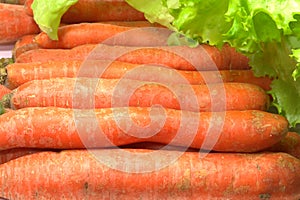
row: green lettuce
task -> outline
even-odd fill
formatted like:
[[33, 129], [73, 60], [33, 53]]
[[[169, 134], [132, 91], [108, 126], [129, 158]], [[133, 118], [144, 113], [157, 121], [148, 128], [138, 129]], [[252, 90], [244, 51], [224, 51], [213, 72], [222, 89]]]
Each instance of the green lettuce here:
[[[272, 83], [270, 93], [273, 98], [273, 105], [277, 107], [278, 112], [287, 118], [290, 123], [291, 127], [295, 127], [300, 121], [300, 7], [300, 0], [192, 0], [125, 0], [134, 8], [144, 13], [146, 18], [151, 22], [157, 22], [167, 27], [175, 32], [169, 39], [170, 43], [175, 44], [182, 43], [196, 45], [200, 43], [206, 43], [220, 47], [227, 43], [234, 47], [240, 52], [249, 57], [251, 66], [256, 76], [268, 76], [274, 79]], [[77, 2], [70, 0], [59, 0], [55, 1], [41, 0], [35, 0], [32, 6], [36, 21], [43, 31], [47, 32], [51, 38], [57, 39], [57, 29], [62, 15], [70, 6]], [[182, 38], [183, 35], [186, 39]]]
[[[221, 0], [152, 0], [151, 4], [147, 4], [148, 0], [126, 0], [131, 6], [144, 13], [146, 18], [150, 21], [160, 23], [179, 33], [184, 35], [201, 43], [207, 43], [220, 47], [226, 43], [228, 43], [242, 53], [249, 57], [251, 66], [256, 76], [268, 76], [274, 79], [272, 83], [270, 93], [273, 98], [273, 104], [277, 109], [279, 113], [285, 116], [293, 127], [300, 122], [300, 15], [300, 0]], [[160, 13], [158, 17], [155, 13]]]
[[61, 18], [65, 12], [69, 9], [69, 7], [75, 4], [78, 0], [54, 0], [56, 1], [48, 0], [34, 0], [31, 7], [33, 11], [35, 21], [43, 32], [47, 33], [50, 38], [54, 40], [58, 40], [57, 31], [60, 24]]

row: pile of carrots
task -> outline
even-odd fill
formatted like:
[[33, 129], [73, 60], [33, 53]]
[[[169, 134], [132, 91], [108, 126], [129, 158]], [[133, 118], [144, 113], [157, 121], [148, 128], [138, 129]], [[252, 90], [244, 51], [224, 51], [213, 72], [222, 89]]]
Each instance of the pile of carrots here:
[[267, 92], [272, 81], [269, 77], [255, 77], [248, 63], [248, 59], [226, 44], [222, 49], [205, 44], [194, 48], [186, 46], [167, 46], [167, 39], [173, 32], [160, 25], [147, 22], [143, 14], [133, 9], [124, 0], [81, 0], [69, 9], [62, 19], [58, 34], [59, 39], [54, 41], [41, 31], [33, 19], [31, 7], [33, 0], [0, 2], [0, 44], [13, 43], [13, 63], [4, 64], [0, 71], [0, 94], [3, 113], [0, 117], [0, 197], [10, 199], [277, 199], [300, 200], [300, 134], [289, 131], [289, 125], [285, 117], [269, 111], [270, 97]]

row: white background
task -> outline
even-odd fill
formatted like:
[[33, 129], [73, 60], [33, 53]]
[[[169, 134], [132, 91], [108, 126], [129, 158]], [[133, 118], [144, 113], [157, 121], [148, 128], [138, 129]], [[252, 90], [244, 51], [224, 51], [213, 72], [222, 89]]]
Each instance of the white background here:
[[10, 45], [0, 45], [0, 58], [10, 58], [12, 55], [12, 50], [14, 45], [12, 44], [8, 44]]

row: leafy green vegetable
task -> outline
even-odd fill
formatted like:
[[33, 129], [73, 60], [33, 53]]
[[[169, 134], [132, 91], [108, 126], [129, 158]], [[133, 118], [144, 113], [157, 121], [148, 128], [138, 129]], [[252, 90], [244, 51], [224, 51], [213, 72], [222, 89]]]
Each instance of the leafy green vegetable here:
[[300, 77], [300, 49], [296, 49], [292, 50], [293, 52], [293, 57], [297, 60], [297, 64], [296, 67], [298, 67], [294, 70], [292, 75], [295, 81]]
[[[207, 43], [220, 47], [227, 43], [234, 47], [240, 52], [249, 57], [252, 68], [257, 76], [268, 76], [274, 79], [270, 93], [273, 97], [273, 106], [277, 107], [279, 113], [285, 116], [293, 127], [300, 122], [300, 30], [300, 0], [207, 0], [126, 0], [131, 6], [144, 13], [146, 18], [151, 22], [156, 22], [161, 24], [176, 32], [176, 34], [171, 36], [169, 41], [172, 45], [181, 44], [197, 45], [199, 43]], [[42, 29], [53, 39], [57, 39], [57, 30], [62, 14], [73, 4], [77, 2], [76, 0], [59, 0], [55, 1], [41, 0], [35, 0], [32, 6], [36, 21]], [[187, 39], [182, 38], [183, 34]]]
[[51, 39], [56, 40], [58, 39], [57, 32], [61, 19], [64, 13], [68, 10], [70, 6], [74, 5], [78, 0], [57, 0], [53, 1], [49, 0], [34, 0], [31, 7], [32, 7], [33, 12], [34, 16], [34, 19], [39, 26], [41, 30], [48, 34], [48, 35]]
[[3, 105], [2, 104], [1, 102], [0, 104], [0, 115], [4, 114], [5, 113], [5, 109]]
[[[7, 76], [6, 68], [5, 67], [10, 64], [15, 62], [14, 61], [13, 58], [0, 58], [0, 84], [4, 84]], [[3, 105], [2, 99], [0, 102], [0, 115], [4, 114], [5, 112], [5, 107]]]
[[[274, 97], [273, 105], [277, 107], [279, 113], [285, 116], [293, 127], [300, 122], [300, 33], [300, 0], [236, 0], [234, 1], [226, 0], [153, 0], [151, 4], [147, 4], [148, 0], [125, 0], [132, 6], [138, 10], [144, 12], [147, 19], [152, 22], [160, 23], [179, 33], [184, 35], [188, 38], [192, 38], [200, 43], [207, 43], [220, 47], [227, 43], [234, 47], [240, 52], [248, 56], [253, 70], [257, 76], [268, 76], [274, 78], [270, 94]], [[158, 18], [156, 13], [160, 13]]]

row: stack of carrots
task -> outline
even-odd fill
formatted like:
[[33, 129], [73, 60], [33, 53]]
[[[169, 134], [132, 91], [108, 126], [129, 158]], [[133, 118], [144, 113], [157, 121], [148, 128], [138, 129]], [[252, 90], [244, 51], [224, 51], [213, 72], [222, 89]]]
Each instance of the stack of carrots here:
[[173, 33], [167, 28], [148, 22], [141, 13], [130, 7], [125, 1], [81, 0], [69, 9], [62, 19], [62, 24], [58, 31], [58, 40], [52, 40], [40, 30], [34, 21], [30, 7], [32, 0], [28, 0], [19, 4], [0, 3], [0, 17], [5, 20], [0, 24], [0, 44], [14, 43], [13, 56], [14, 62], [6, 64], [0, 71], [0, 94], [4, 112], [0, 117], [0, 197], [11, 199], [259, 199], [300, 199], [300, 134], [288, 131], [289, 125], [285, 118], [269, 111], [270, 97], [267, 92], [272, 81], [267, 77], [255, 77], [248, 63], [248, 59], [227, 45], [220, 49], [204, 44], [194, 48], [186, 46], [167, 46], [167, 38]]

